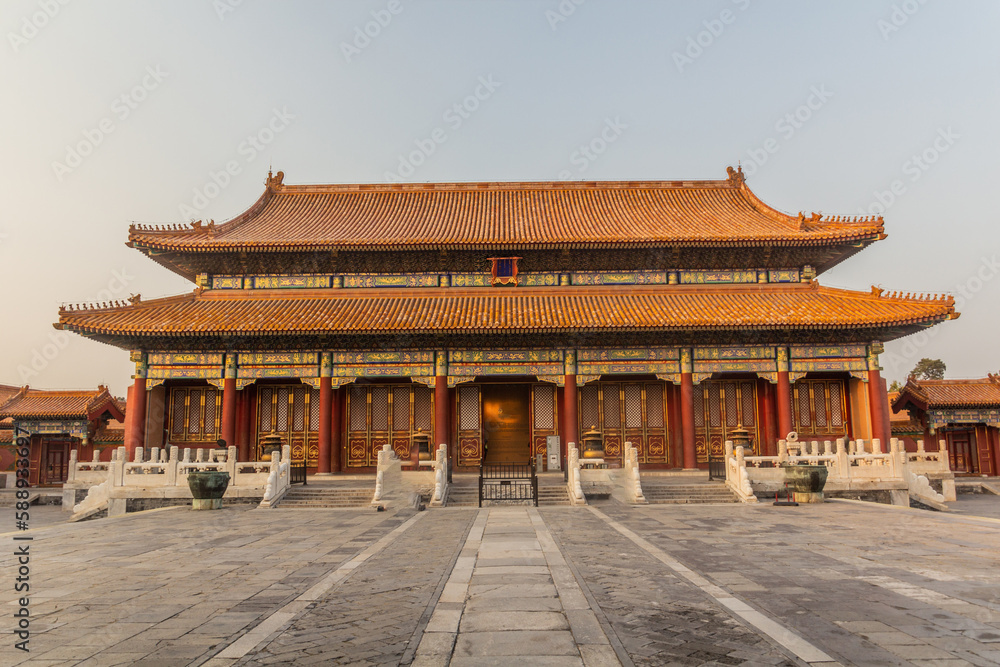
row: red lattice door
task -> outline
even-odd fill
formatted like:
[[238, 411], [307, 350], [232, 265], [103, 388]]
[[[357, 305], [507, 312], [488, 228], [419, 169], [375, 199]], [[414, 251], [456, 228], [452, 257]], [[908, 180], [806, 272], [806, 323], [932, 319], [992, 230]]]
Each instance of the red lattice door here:
[[694, 399], [695, 444], [698, 463], [706, 463], [710, 452], [713, 459], [721, 459], [724, 455], [724, 444], [727, 439], [731, 439], [731, 432], [741, 425], [748, 430], [753, 444], [759, 442], [757, 427], [758, 422], [757, 413], [756, 384], [753, 380], [742, 381], [723, 380], [719, 381], [705, 381], [694, 387], [693, 395]]
[[458, 387], [458, 465], [463, 467], [478, 466], [482, 457], [482, 418], [481, 392], [479, 385], [467, 385]]
[[[289, 445], [293, 464], [315, 467], [318, 463], [318, 390], [306, 385], [266, 385], [259, 388], [257, 394], [257, 460], [264, 454], [262, 439], [273, 431], [282, 437], [282, 445]], [[214, 412], [210, 417], [206, 410], [206, 422], [216, 419]]]

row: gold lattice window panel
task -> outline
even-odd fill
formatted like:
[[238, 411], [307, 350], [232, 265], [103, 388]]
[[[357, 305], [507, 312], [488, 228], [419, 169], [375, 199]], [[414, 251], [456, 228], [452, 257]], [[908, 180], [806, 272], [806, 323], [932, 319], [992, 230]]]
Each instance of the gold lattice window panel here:
[[626, 384], [624, 388], [624, 398], [625, 428], [642, 428], [642, 386], [637, 384]]
[[823, 437], [828, 440], [846, 436], [845, 391], [845, 382], [839, 379], [827, 380], [800, 379], [793, 386], [791, 411], [793, 418], [793, 428], [802, 439]]
[[555, 387], [548, 385], [535, 385], [533, 389], [533, 422], [535, 430], [551, 430], [555, 428], [554, 420], [555, 410]]
[[581, 409], [580, 411], [581, 421], [585, 429], [589, 429], [591, 425], [596, 426], [601, 423], [600, 412], [600, 389], [598, 384], [592, 384], [581, 387]]
[[647, 407], [646, 418], [648, 427], [653, 428], [661, 428], [665, 427], [664, 412], [663, 386], [659, 384], [646, 384]]
[[310, 414], [309, 419], [310, 431], [318, 431], [319, 421], [319, 409], [320, 405], [319, 394], [320, 393], [318, 389], [311, 387], [309, 389], [309, 406]]
[[430, 432], [432, 427], [432, 402], [431, 398], [432, 392], [429, 387], [422, 385], [415, 385], [413, 388], [414, 412], [414, 427], [425, 432]]
[[480, 390], [478, 386], [459, 387], [459, 429], [463, 431], [473, 431], [480, 429]]
[[170, 397], [167, 403], [169, 412], [167, 422], [170, 426], [170, 442], [215, 442], [219, 436], [221, 416], [221, 392], [213, 387], [205, 388], [172, 387], [170, 391]]

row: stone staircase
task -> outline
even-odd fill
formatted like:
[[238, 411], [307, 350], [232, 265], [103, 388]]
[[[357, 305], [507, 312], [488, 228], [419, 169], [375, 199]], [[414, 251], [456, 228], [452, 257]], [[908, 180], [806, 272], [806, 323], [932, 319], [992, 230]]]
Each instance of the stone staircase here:
[[567, 506], [571, 505], [567, 487], [564, 483], [561, 485], [547, 485], [538, 487], [538, 502], [539, 506]]
[[642, 480], [642, 491], [649, 504], [687, 504], [710, 503], [738, 503], [740, 499], [722, 482], [672, 483]]
[[374, 493], [374, 488], [351, 488], [295, 485], [288, 492], [278, 505], [279, 508], [354, 508], [369, 507]]
[[453, 484], [449, 487], [446, 506], [451, 507], [478, 507], [478, 486], [456, 485]]

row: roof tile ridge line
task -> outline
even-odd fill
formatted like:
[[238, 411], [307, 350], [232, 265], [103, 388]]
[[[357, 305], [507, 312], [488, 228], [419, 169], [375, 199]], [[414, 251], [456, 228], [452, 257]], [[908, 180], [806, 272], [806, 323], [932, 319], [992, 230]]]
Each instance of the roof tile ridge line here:
[[0, 411], [12, 404], [14, 402], [26, 396], [29, 390], [29, 385], [23, 385], [20, 389], [4, 402], [0, 404]]
[[590, 190], [601, 189], [618, 190], [655, 188], [662, 189], [730, 188], [731, 184], [726, 180], [713, 179], [699, 180], [676, 180], [659, 179], [653, 180], [561, 181], [495, 181], [376, 183], [345, 183], [281, 185], [281, 194], [318, 194], [344, 192], [468, 192], [524, 190], [530, 191], [575, 190]]
[[162, 305], [193, 299], [200, 295], [201, 288], [197, 288], [191, 292], [137, 302], [124, 302], [118, 301], [110, 302], [117, 305], [102, 307], [97, 304], [82, 303], [73, 305], [73, 307], [61, 307], [59, 311], [60, 316], [85, 313], [112, 312], [128, 309]]
[[188, 236], [208, 233], [214, 237], [234, 230], [256, 217], [266, 206], [274, 195], [284, 192], [286, 187], [280, 184], [269, 181], [265, 190], [254, 204], [244, 211], [227, 221], [217, 224], [213, 221], [203, 225], [201, 220], [188, 223], [190, 227], [185, 227], [183, 222], [165, 225], [137, 225], [133, 223], [129, 228], [129, 244], [140, 238], [159, 237], [171, 238], [180, 235]]
[[871, 290], [871, 295], [881, 299], [914, 302], [939, 303], [951, 306], [955, 306], [955, 298], [953, 294], [943, 293], [903, 292], [902, 290], [885, 291], [883, 288], [872, 285]]
[[[855, 225], [862, 229], [866, 226], [876, 229], [880, 235], [884, 235], [884, 223], [881, 216], [873, 216], [862, 218], [855, 218], [854, 221], [849, 221], [850, 216], [823, 216], [815, 211], [809, 219], [801, 212], [796, 216], [781, 211], [763, 201], [750, 187], [745, 179], [740, 182], [738, 190], [747, 200], [751, 207], [773, 220], [787, 224], [792, 228], [803, 232], [805, 224], [809, 222], [817, 226], [823, 226], [836, 224], [847, 225]], [[835, 223], [834, 219], [840, 221]]]

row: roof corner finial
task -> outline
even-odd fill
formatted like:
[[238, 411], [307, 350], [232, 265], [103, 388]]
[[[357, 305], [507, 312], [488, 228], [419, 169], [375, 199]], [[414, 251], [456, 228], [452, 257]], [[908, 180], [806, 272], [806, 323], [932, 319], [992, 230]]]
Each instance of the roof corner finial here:
[[734, 187], [738, 187], [745, 182], [745, 175], [742, 171], [741, 163], [738, 162], [738, 169], [734, 170], [731, 166], [727, 166], [727, 173], [728, 177], [727, 180], [730, 186]]
[[284, 176], [284, 172], [280, 170], [273, 174], [269, 167], [268, 177], [266, 183], [267, 189], [278, 189], [282, 184]]

